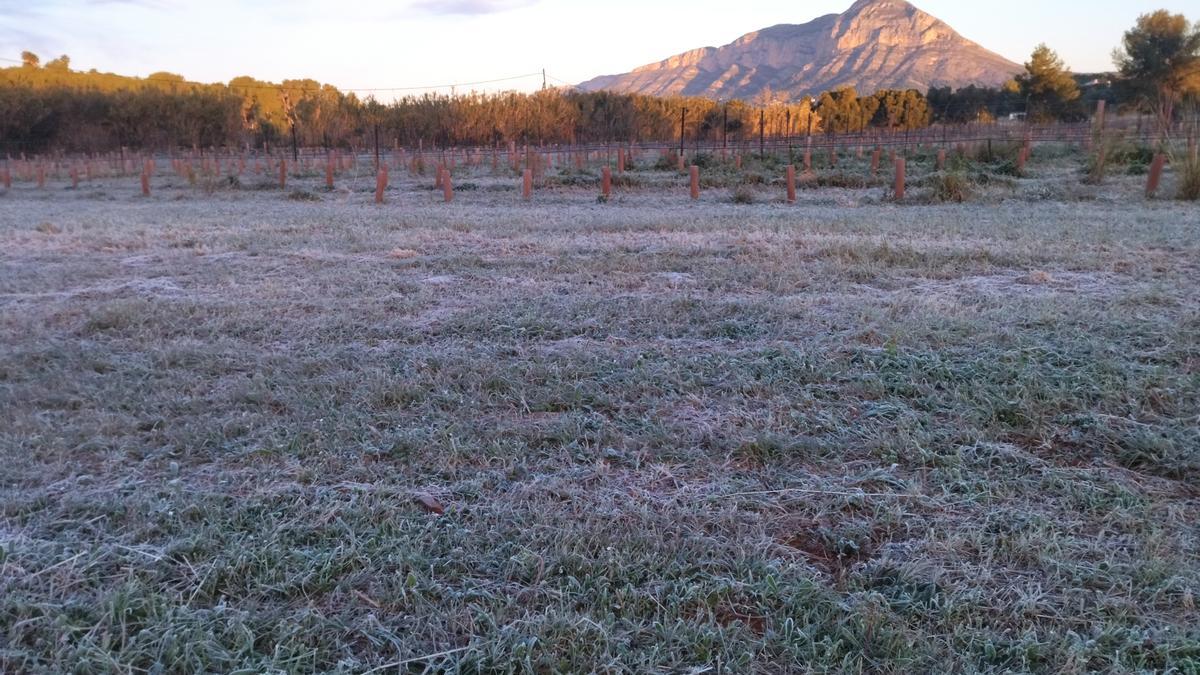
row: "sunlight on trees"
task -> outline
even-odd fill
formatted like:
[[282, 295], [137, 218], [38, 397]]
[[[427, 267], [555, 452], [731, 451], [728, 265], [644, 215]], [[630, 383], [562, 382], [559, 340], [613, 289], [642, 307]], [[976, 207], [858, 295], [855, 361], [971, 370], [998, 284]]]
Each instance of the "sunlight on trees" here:
[[1020, 95], [1028, 102], [1027, 116], [1035, 121], [1082, 118], [1084, 114], [1077, 102], [1081, 96], [1078, 84], [1057, 53], [1043, 43], [1033, 50], [1030, 61], [1025, 64], [1025, 72], [1017, 76], [1015, 80], [1019, 88]]
[[1168, 122], [1174, 118], [1175, 107], [1186, 97], [1200, 94], [1200, 26], [1194, 26], [1182, 15], [1173, 15], [1164, 9], [1139, 17], [1134, 28], [1125, 33], [1122, 46], [1114, 52], [1114, 60], [1126, 86], [1138, 98], [1152, 107], [1162, 121]]

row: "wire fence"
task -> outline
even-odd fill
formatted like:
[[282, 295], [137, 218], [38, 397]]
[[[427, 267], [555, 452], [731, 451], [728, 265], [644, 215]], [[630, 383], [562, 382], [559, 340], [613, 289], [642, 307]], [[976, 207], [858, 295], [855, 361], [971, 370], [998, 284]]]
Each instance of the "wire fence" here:
[[534, 153], [551, 156], [612, 154], [622, 149], [633, 152], [674, 152], [693, 156], [701, 154], [778, 155], [802, 150], [823, 151], [865, 148], [914, 149], [937, 147], [951, 149], [966, 145], [1004, 145], [1018, 143], [1029, 145], [1061, 144], [1088, 147], [1099, 140], [1151, 146], [1173, 138], [1195, 140], [1195, 130], [1182, 125], [1167, 134], [1128, 118], [1103, 122], [1043, 124], [1004, 123], [932, 126], [915, 130], [869, 129], [857, 132], [784, 135], [768, 134], [715, 137], [684, 136], [672, 139], [562, 143], [497, 142], [487, 145], [399, 144], [376, 144], [366, 137], [346, 147], [292, 146], [284, 144], [240, 147], [197, 147], [147, 151], [124, 148], [107, 152], [87, 153], [52, 152], [43, 154], [7, 153], [4, 162], [11, 166], [20, 163], [69, 163], [74, 161], [195, 160], [209, 159], [244, 160], [286, 159], [316, 161], [335, 155], [365, 158], [385, 157], [399, 153], [430, 157], [484, 157]]
[[[558, 144], [495, 143], [489, 146], [407, 147], [401, 145], [340, 148], [288, 147], [198, 148], [153, 152], [122, 150], [109, 152], [8, 157], [0, 162], [0, 187], [10, 190], [14, 179], [45, 188], [48, 180], [69, 181], [75, 186], [100, 178], [140, 176], [143, 195], [150, 196], [152, 178], [172, 174], [192, 185], [224, 180], [237, 185], [243, 176], [257, 176], [286, 190], [290, 179], [325, 177], [326, 187], [358, 185], [374, 176], [378, 202], [387, 188], [389, 171], [405, 172], [417, 178], [433, 173], [440, 188], [461, 168], [489, 167], [493, 176], [524, 176], [524, 182], [545, 178], [549, 171], [602, 171], [608, 186], [610, 172], [644, 167], [648, 155], [656, 168], [686, 170], [688, 165], [710, 164], [718, 159], [741, 170], [746, 157], [788, 165], [789, 182], [793, 180], [795, 164], [810, 172], [819, 154], [827, 168], [835, 168], [842, 157], [870, 158], [871, 176], [895, 162], [896, 194], [904, 194], [904, 162], [911, 157], [936, 158], [935, 170], [943, 169], [948, 154], [1014, 161], [1020, 174], [1036, 146], [1069, 146], [1100, 155], [1121, 144], [1143, 148], [1154, 154], [1159, 178], [1163, 169], [1163, 150], [1185, 147], [1191, 162], [1197, 163], [1197, 143], [1193, 127], [1180, 127], [1181, 134], [1170, 136], [1124, 120], [1072, 124], [1035, 125], [1031, 124], [947, 125], [907, 131], [868, 130], [854, 133], [726, 139], [680, 139], [645, 142]], [[888, 165], [881, 157], [886, 149]]]

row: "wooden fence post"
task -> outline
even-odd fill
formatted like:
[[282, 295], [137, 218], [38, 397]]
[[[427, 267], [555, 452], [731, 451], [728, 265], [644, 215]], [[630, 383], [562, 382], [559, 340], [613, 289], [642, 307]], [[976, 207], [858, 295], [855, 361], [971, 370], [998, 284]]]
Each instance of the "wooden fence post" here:
[[444, 200], [447, 204], [453, 201], [453, 188], [452, 177], [449, 170], [443, 168], [442, 183]]
[[946, 159], [946, 149], [939, 149], [938, 154], [937, 152], [936, 169], [937, 171], [941, 171], [945, 169]]
[[280, 189], [286, 189], [287, 175], [287, 159], [280, 159], [279, 178]]
[[523, 174], [523, 190], [522, 188], [523, 199], [527, 201], [531, 200], [532, 194], [532, 190], [533, 176], [532, 169], [526, 168]]
[[148, 197], [150, 196], [150, 167], [149, 162], [144, 164], [141, 176], [141, 187], [143, 196]]
[[871, 155], [870, 172], [871, 176], [874, 177], [878, 175], [882, 152], [882, 147], [876, 146]]
[[11, 189], [12, 180], [11, 175], [10, 169], [6, 166], [3, 170], [2, 177], [4, 188], [6, 191]]
[[789, 164], [786, 168], [787, 197], [787, 201], [790, 205], [796, 202], [796, 173], [794, 165]]
[[903, 157], [897, 157], [895, 161], [895, 173], [894, 194], [897, 201], [903, 200], [905, 195], [906, 161]]
[[1149, 172], [1146, 189], [1146, 198], [1152, 198], [1157, 194], [1159, 187], [1165, 164], [1166, 158], [1164, 154], [1158, 152], [1153, 159]]
[[386, 163], [381, 163], [377, 176], [377, 181], [375, 195], [375, 204], [381, 204], [384, 202], [384, 194], [389, 182], [388, 168]]
[[334, 165], [332, 157], [327, 157], [325, 176], [326, 189], [334, 190]]
[[607, 165], [602, 168], [602, 195], [605, 200], [611, 199], [612, 185], [612, 181], [611, 170]]
[[700, 187], [699, 180], [700, 173], [698, 165], [692, 165], [690, 168], [690, 192], [692, 200], [698, 200]]

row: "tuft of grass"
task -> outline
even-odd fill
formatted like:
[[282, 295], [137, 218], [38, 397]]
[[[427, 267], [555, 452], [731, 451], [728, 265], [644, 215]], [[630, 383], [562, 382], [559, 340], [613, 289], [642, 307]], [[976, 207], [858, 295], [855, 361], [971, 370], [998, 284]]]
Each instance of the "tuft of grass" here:
[[863, 189], [876, 185], [882, 185], [886, 184], [885, 178], [879, 177], [873, 179], [864, 175], [843, 171], [834, 171], [830, 172], [818, 172], [813, 180], [802, 182], [805, 187], [824, 188], [859, 189]]
[[301, 202], [319, 202], [323, 201], [321, 196], [317, 193], [306, 189], [292, 189], [287, 195], [287, 199], [290, 201]]
[[963, 173], [953, 171], [935, 174], [931, 176], [932, 190], [932, 196], [935, 201], [947, 203], [962, 203], [971, 199], [973, 186], [969, 178]]
[[1112, 166], [1124, 167], [1124, 174], [1131, 176], [1144, 176], [1155, 154], [1153, 147], [1132, 143], [1118, 137], [1097, 137], [1095, 141], [1095, 150], [1086, 158], [1083, 183], [1097, 186], [1103, 183]]
[[551, 187], [594, 187], [599, 185], [601, 180], [598, 174], [586, 171], [579, 172], [574, 171], [554, 176], [548, 176], [545, 180], [546, 186]]
[[1187, 201], [1195, 201], [1200, 200], [1200, 158], [1193, 151], [1174, 158], [1171, 163], [1178, 177], [1177, 199]]
[[1002, 160], [990, 165], [989, 170], [992, 173], [999, 176], [1005, 176], [1015, 178], [1021, 178], [1025, 176], [1025, 172], [1020, 168], [1015, 160]]
[[692, 155], [689, 160], [689, 164], [697, 166], [702, 170], [708, 169], [719, 165], [719, 159], [711, 153], [703, 152], [697, 152]]
[[653, 166], [656, 171], [663, 171], [674, 172], [678, 170], [678, 153], [672, 150], [661, 154]]
[[1009, 141], [990, 141], [992, 142], [981, 143], [974, 147], [973, 152], [967, 156], [979, 164], [994, 164], [1008, 162], [1015, 164], [1015, 159], [1022, 146], [1021, 142]]
[[1102, 143], [1093, 153], [1088, 156], [1084, 171], [1085, 175], [1084, 179], [1084, 183], [1091, 185], [1102, 185], [1108, 170], [1110, 148]]
[[756, 196], [753, 188], [748, 185], [742, 185], [735, 187], [731, 192], [730, 199], [731, 203], [744, 205], [753, 204], [756, 200]]

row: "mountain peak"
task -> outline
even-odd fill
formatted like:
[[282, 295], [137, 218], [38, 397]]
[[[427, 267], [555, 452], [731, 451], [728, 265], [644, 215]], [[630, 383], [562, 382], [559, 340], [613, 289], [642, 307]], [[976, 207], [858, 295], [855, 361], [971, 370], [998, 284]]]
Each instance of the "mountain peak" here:
[[905, 0], [858, 0], [843, 14], [856, 14], [868, 9], [883, 10], [891, 10], [910, 11], [917, 10], [915, 6]]
[[962, 37], [944, 22], [903, 0], [858, 0], [843, 14], [826, 15], [800, 25], [782, 24], [750, 33], [723, 47], [692, 50], [640, 68], [626, 74], [600, 77], [582, 84], [580, 88], [657, 95], [687, 95], [751, 99], [767, 90], [795, 98], [850, 85], [867, 94], [880, 89], [927, 89], [934, 86], [999, 85], [1020, 70], [1020, 66]]
[[905, 0], [858, 0], [840, 16], [845, 17], [868, 17], [874, 19], [885, 19], [895, 17], [904, 17], [926, 13]]

